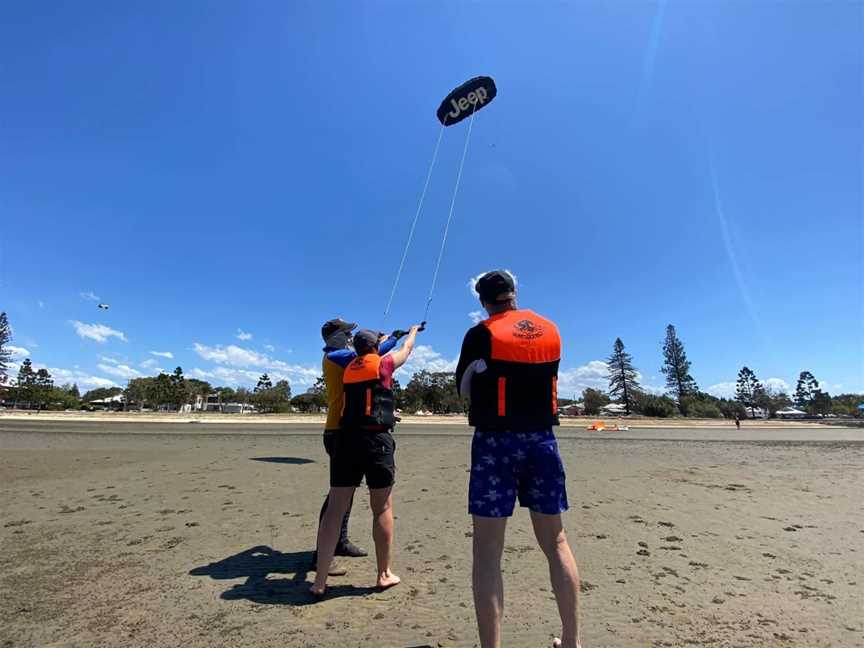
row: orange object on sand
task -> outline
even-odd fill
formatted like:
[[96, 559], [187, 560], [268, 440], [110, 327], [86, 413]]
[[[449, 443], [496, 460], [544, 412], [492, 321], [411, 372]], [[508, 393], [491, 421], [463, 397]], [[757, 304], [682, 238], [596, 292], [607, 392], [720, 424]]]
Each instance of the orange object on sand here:
[[589, 426], [588, 426], [587, 430], [592, 431], [602, 431], [606, 429], [605, 427], [605, 423], [602, 421], [596, 421], [596, 422]]

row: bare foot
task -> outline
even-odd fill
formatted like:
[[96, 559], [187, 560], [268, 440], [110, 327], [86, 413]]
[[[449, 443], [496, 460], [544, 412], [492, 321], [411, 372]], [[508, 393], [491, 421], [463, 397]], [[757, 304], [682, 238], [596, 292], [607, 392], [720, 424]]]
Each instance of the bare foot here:
[[317, 598], [323, 598], [326, 593], [327, 589], [327, 585], [320, 586], [313, 584], [309, 590], [312, 595]]
[[[563, 644], [561, 639], [557, 638], [554, 638], [553, 641], [552, 648], [563, 648], [564, 644]], [[581, 648], [581, 644], [577, 643], [575, 647], [576, 648]]]
[[385, 572], [379, 574], [377, 581], [377, 587], [380, 589], [387, 589], [397, 585], [402, 581], [398, 576], [394, 574], [389, 569]]

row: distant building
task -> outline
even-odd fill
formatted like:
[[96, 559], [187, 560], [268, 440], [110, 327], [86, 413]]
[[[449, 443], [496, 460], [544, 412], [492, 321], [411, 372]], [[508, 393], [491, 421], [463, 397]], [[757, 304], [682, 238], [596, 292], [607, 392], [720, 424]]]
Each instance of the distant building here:
[[610, 403], [601, 408], [600, 415], [607, 416], [622, 416], [626, 415], [626, 406], [622, 404]]
[[798, 419], [806, 417], [806, 412], [803, 411], [791, 406], [780, 409], [776, 413], [776, 417], [783, 419]]
[[256, 411], [256, 409], [253, 405], [244, 403], [235, 403], [222, 403], [222, 412], [227, 413], [251, 413]]
[[118, 394], [114, 396], [88, 401], [89, 404], [95, 407], [100, 408], [107, 409], [111, 408], [116, 409], [120, 408], [124, 405], [126, 400], [124, 394]]
[[763, 408], [753, 407], [754, 408], [746, 407], [746, 418], [755, 419], [765, 419], [769, 418], [769, 412]]
[[580, 402], [578, 403], [572, 403], [568, 405], [559, 407], [559, 415], [568, 416], [579, 416], [584, 414], [584, 403]]

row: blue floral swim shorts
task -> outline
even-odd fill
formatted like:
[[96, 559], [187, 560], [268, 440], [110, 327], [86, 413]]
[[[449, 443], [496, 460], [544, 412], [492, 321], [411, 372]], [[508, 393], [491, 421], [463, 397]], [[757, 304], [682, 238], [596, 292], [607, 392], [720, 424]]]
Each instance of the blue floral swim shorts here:
[[469, 514], [487, 517], [508, 517], [512, 515], [517, 495], [521, 506], [542, 514], [557, 514], [568, 510], [565, 481], [565, 472], [552, 428], [529, 432], [485, 431], [477, 429], [472, 440], [472, 457], [469, 488]]

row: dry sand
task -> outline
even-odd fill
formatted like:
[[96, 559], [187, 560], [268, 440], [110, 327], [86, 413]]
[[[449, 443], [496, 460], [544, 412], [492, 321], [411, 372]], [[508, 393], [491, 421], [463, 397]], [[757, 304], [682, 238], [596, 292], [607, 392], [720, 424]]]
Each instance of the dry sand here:
[[[3, 418], [0, 429], [0, 647], [91, 646], [203, 647], [220, 646], [381, 646], [387, 648], [477, 645], [470, 591], [470, 520], [465, 511], [469, 434], [465, 426], [401, 426], [397, 454], [395, 570], [404, 584], [381, 594], [373, 591], [374, 559], [350, 559], [348, 576], [332, 579], [332, 597], [316, 604], [307, 595], [309, 554], [328, 474], [318, 429], [310, 425], [125, 423], [92, 419], [75, 422]], [[572, 509], [564, 516], [583, 578], [584, 646], [863, 646], [864, 521], [861, 491], [864, 462], [864, 430], [760, 427], [742, 430], [646, 429], [623, 434], [559, 430]], [[526, 511], [519, 510], [510, 523], [504, 559], [506, 602], [505, 647], [546, 647], [559, 626], [544, 561], [533, 540]], [[360, 491], [352, 520], [352, 538], [371, 548], [368, 497]]]

